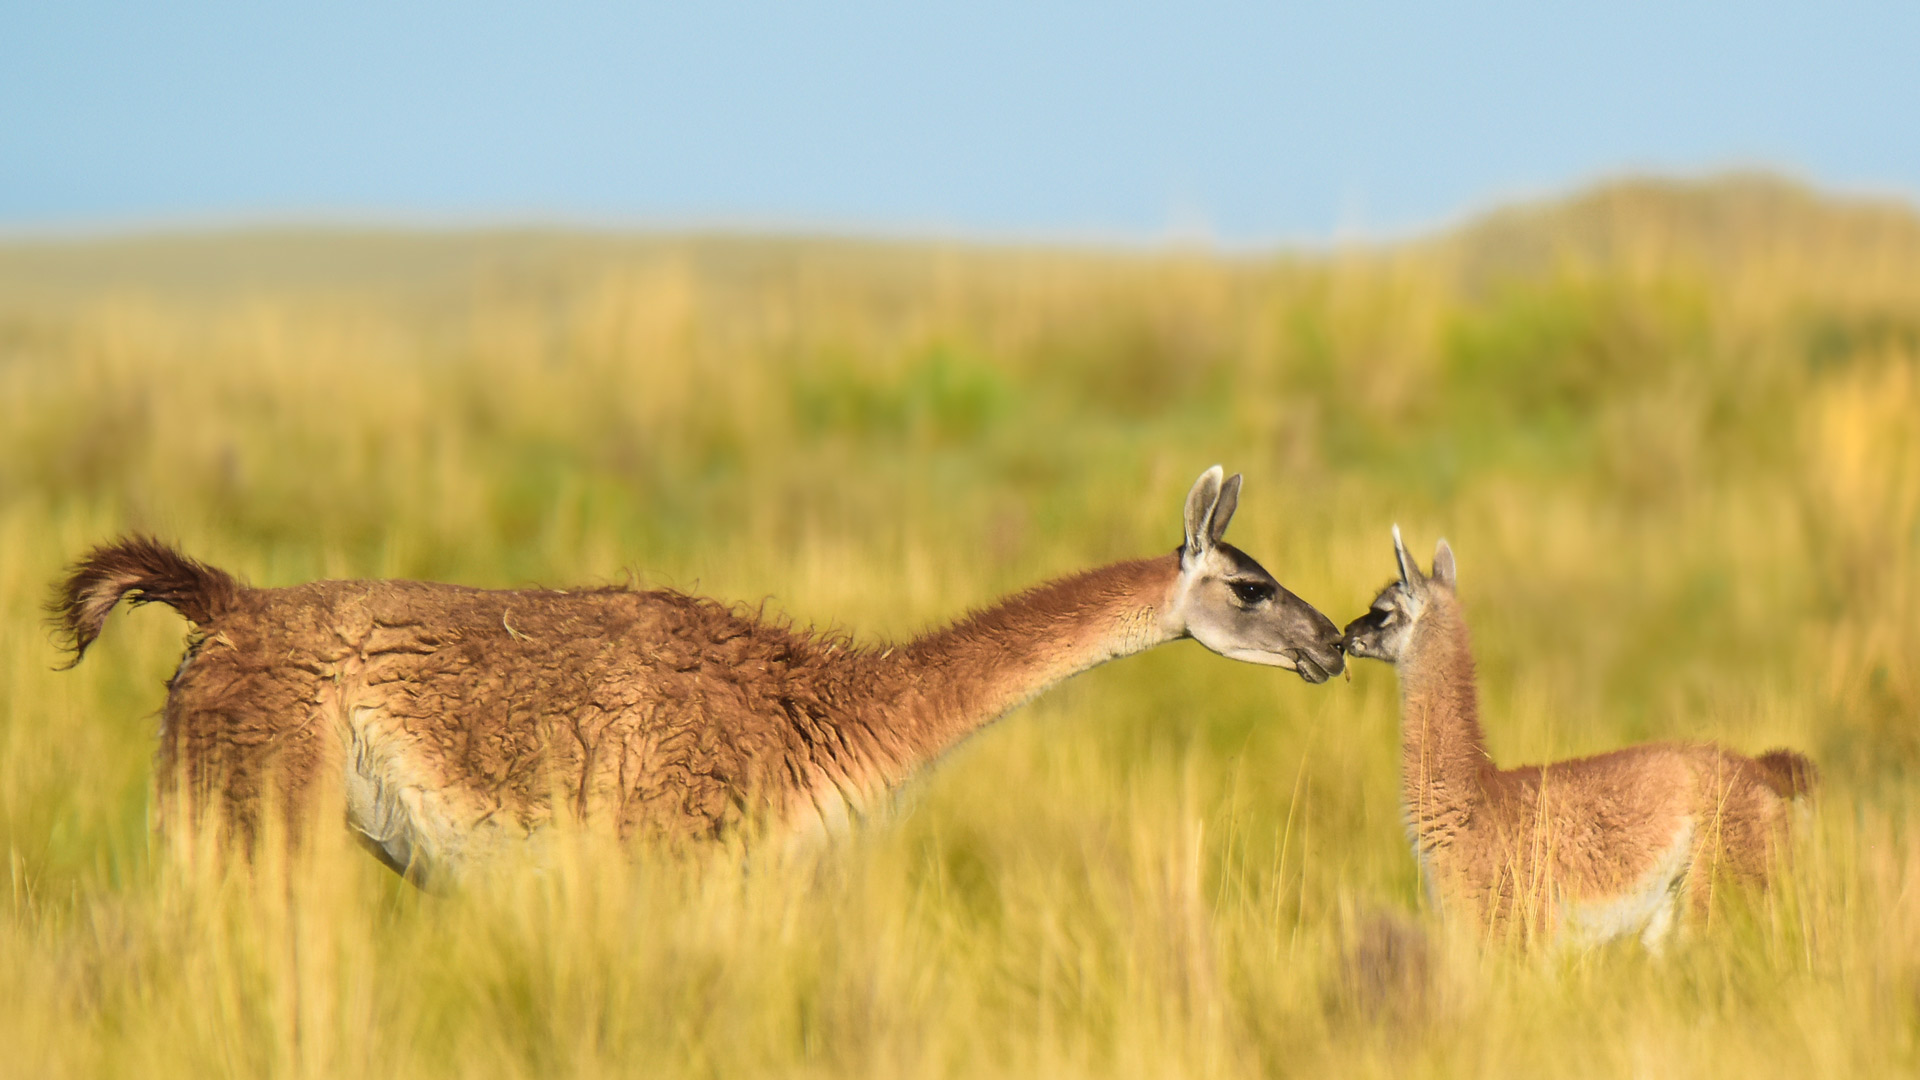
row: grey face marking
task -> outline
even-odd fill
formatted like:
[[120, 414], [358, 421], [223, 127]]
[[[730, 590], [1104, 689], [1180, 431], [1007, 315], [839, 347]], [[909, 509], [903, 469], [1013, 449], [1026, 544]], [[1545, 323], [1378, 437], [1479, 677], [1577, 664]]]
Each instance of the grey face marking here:
[[1252, 558], [1228, 544], [1222, 543], [1216, 547], [1226, 565], [1220, 577], [1240, 605], [1250, 609], [1274, 602], [1284, 590], [1272, 576]]
[[1348, 624], [1342, 636], [1342, 648], [1349, 656], [1381, 660], [1390, 663], [1397, 662], [1408, 639], [1413, 625], [1424, 605], [1403, 582], [1393, 582], [1380, 592], [1366, 613]]
[[1344, 669], [1344, 655], [1339, 648], [1339, 631], [1326, 617], [1283, 587], [1257, 562], [1221, 539], [1238, 504], [1241, 476], [1226, 477], [1217, 465], [1203, 473], [1187, 496], [1182, 544], [1177, 551], [1180, 568], [1170, 615], [1174, 627], [1217, 653], [1235, 659], [1293, 670], [1308, 682], [1319, 683]]
[[1185, 620], [1187, 632], [1209, 648], [1231, 658], [1293, 670], [1309, 683], [1319, 683], [1342, 670], [1345, 656], [1338, 650], [1339, 631], [1326, 617], [1279, 584], [1260, 564], [1229, 544], [1219, 541], [1188, 563]]

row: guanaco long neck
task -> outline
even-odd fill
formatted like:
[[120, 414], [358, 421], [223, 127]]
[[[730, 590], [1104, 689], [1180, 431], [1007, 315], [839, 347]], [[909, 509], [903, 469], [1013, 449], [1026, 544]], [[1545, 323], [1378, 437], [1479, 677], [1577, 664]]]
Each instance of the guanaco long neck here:
[[1179, 636], [1166, 617], [1169, 598], [1180, 570], [1177, 554], [1161, 558], [1118, 563], [1038, 586], [893, 650], [878, 662], [868, 722], [886, 757], [894, 758], [895, 782], [1052, 685], [1106, 661], [1139, 652]]
[[1492, 768], [1479, 722], [1475, 672], [1470, 639], [1456, 599], [1438, 591], [1432, 595], [1397, 665], [1402, 694], [1403, 791], [1409, 830], [1419, 851], [1425, 854], [1446, 846], [1484, 801], [1486, 779]]

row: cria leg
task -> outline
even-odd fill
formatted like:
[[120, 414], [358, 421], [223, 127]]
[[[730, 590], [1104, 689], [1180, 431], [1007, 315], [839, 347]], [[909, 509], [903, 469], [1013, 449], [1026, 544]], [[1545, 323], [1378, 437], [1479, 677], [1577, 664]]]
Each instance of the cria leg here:
[[1675, 879], [1669, 888], [1667, 897], [1655, 910], [1640, 936], [1641, 943], [1651, 954], [1660, 955], [1677, 922], [1679, 908], [1684, 894], [1685, 876]]

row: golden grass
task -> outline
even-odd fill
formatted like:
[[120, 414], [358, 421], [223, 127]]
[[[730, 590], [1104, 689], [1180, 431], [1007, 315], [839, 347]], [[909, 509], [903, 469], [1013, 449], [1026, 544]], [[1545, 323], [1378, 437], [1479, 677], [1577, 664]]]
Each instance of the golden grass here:
[[[1277, 260], [790, 242], [519, 236], [251, 235], [0, 247], [0, 824], [11, 886], [0, 941], [0, 1073], [23, 1076], [1053, 1075], [1878, 1075], [1920, 1068], [1920, 222], [1902, 208], [1829, 204], [1773, 183], [1623, 185], [1399, 249]], [[1177, 645], [1078, 678], [970, 743], [914, 789], [896, 816], [810, 866], [696, 865], [581, 848], [447, 897], [418, 896], [357, 851], [332, 850], [240, 880], [168, 855], [145, 827], [152, 723], [183, 632], [164, 609], [119, 616], [83, 667], [61, 674], [38, 608], [65, 561], [121, 529], [150, 529], [263, 585], [327, 576], [423, 576], [483, 585], [609, 581], [624, 571], [877, 636], [901, 636], [1041, 577], [1173, 546], [1185, 485], [1216, 459], [1249, 478], [1231, 537], [1338, 621], [1356, 614], [1391, 570], [1387, 525], [1456, 545], [1496, 755], [1513, 764], [1656, 738], [1713, 738], [1748, 751], [1792, 744], [1821, 761], [1827, 786], [1794, 875], [1769, 897], [1731, 903], [1664, 959], [1624, 946], [1581, 957], [1486, 954], [1435, 933], [1417, 983], [1363, 970], [1392, 917], [1428, 928], [1398, 822], [1395, 683], [1378, 664], [1322, 688]]]

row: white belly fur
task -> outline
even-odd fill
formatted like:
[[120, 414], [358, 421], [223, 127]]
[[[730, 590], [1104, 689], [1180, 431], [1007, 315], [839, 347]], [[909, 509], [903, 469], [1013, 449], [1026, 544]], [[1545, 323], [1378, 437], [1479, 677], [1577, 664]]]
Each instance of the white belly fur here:
[[468, 860], [478, 841], [490, 840], [499, 831], [487, 822], [458, 824], [437, 787], [408, 767], [412, 737], [374, 709], [358, 708], [350, 711], [344, 783], [347, 823], [385, 853], [394, 866], [432, 877], [458, 871]]
[[1637, 932], [1650, 950], [1657, 950], [1676, 920], [1678, 906], [1691, 862], [1695, 824], [1689, 817], [1679, 826], [1668, 848], [1647, 872], [1620, 894], [1601, 900], [1563, 901], [1561, 907], [1561, 942], [1576, 947], [1591, 947]]

